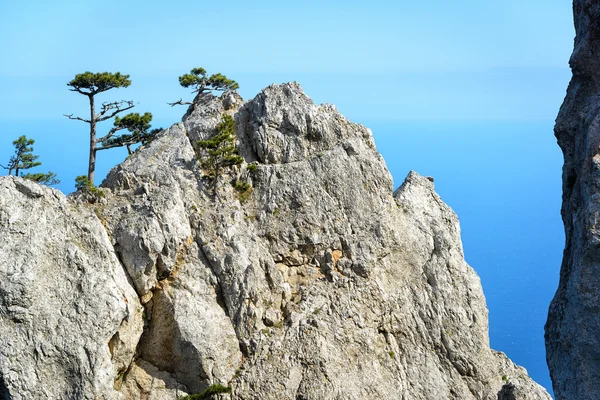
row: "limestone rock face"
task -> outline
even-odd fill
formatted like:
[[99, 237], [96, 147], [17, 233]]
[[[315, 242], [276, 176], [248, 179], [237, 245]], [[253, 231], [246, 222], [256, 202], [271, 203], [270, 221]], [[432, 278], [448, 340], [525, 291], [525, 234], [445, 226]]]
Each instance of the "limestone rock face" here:
[[0, 399], [94, 399], [100, 392], [107, 399], [119, 399], [123, 398], [114, 388], [115, 377], [127, 370], [142, 332], [141, 307], [136, 293], [129, 284], [104, 228], [92, 210], [69, 203], [62, 193], [18, 178], [2, 176], [0, 183], [0, 304]]
[[550, 307], [546, 330], [547, 359], [557, 399], [586, 399], [597, 398], [600, 391], [600, 267], [600, 232], [598, 228], [600, 213], [600, 106], [598, 94], [600, 90], [600, 56], [596, 53], [600, 42], [600, 3], [589, 0], [574, 0], [574, 7], [576, 35], [574, 51], [570, 61], [573, 76], [555, 125], [555, 135], [564, 154], [562, 215], [566, 234], [566, 242], [558, 289]]
[[[112, 242], [106, 254], [120, 260], [143, 307], [143, 332], [135, 347], [135, 355], [122, 374], [111, 376], [116, 393], [127, 399], [170, 399], [185, 393], [199, 393], [215, 383], [231, 387], [234, 399], [550, 399], [546, 392], [501, 353], [489, 349], [485, 299], [477, 275], [464, 261], [457, 217], [435, 192], [432, 181], [412, 171], [400, 188], [393, 192], [392, 179], [368, 129], [345, 119], [332, 105], [315, 105], [297, 83], [270, 86], [246, 104], [234, 93], [199, 95], [182, 120], [111, 171], [103, 185], [105, 199], [93, 205]], [[210, 137], [225, 113], [235, 117], [239, 151], [246, 161], [239, 167], [229, 168], [218, 176], [217, 191], [197, 159], [204, 156], [196, 141]], [[12, 392], [18, 389], [7, 378], [8, 367], [0, 364], [5, 387]], [[99, 395], [103, 391], [86, 386], [82, 393]], [[72, 207], [85, 210], [74, 198]], [[30, 369], [38, 368], [33, 360]]]

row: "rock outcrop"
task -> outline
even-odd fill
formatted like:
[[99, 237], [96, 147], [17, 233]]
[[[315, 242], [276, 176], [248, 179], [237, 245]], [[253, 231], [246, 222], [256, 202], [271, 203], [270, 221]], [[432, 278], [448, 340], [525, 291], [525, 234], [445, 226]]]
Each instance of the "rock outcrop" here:
[[557, 399], [592, 399], [600, 397], [600, 233], [598, 223], [600, 219], [600, 110], [600, 68], [600, 56], [597, 51], [600, 41], [600, 3], [592, 0], [574, 0], [574, 18], [576, 31], [575, 48], [570, 60], [573, 76], [555, 126], [555, 134], [564, 155], [562, 216], [565, 227], [566, 242], [558, 289], [550, 307], [546, 330], [547, 359]]
[[[106, 197], [91, 205], [15, 178], [0, 179], [0, 235], [10, 238], [0, 253], [0, 279], [11, 284], [0, 289], [0, 375], [0, 388], [15, 399], [35, 398], [40, 393], [58, 393], [54, 398], [171, 399], [186, 393], [199, 393], [215, 383], [230, 387], [234, 399], [550, 399], [547, 393], [501, 353], [489, 349], [486, 302], [476, 273], [464, 262], [457, 217], [435, 192], [432, 181], [412, 172], [394, 193], [389, 173], [368, 129], [345, 119], [332, 105], [315, 105], [297, 84], [271, 85], [246, 104], [236, 93], [199, 95], [180, 123], [171, 127], [110, 172], [102, 186]], [[218, 177], [217, 194], [199, 164], [197, 141], [212, 136], [224, 113], [234, 116], [240, 153], [246, 161]], [[60, 332], [51, 351], [43, 344], [46, 332]], [[57, 371], [65, 380], [50, 376]]]
[[109, 398], [117, 398], [118, 393], [114, 390], [114, 381], [130, 364], [143, 329], [142, 308], [137, 296], [116, 256], [106, 231], [92, 210], [68, 201], [62, 193], [19, 178], [3, 177], [0, 181], [0, 298], [0, 398], [19, 400], [42, 399], [92, 399], [100, 393]]

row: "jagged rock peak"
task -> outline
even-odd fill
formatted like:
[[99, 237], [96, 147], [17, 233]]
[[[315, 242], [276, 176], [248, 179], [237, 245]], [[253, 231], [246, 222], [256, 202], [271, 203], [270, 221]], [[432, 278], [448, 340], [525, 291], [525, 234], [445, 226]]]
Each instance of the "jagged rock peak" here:
[[[0, 205], [11, 204], [7, 212], [0, 208], [0, 232], [12, 245], [1, 249], [0, 280], [12, 280], [8, 266], [23, 256], [19, 251], [29, 240], [40, 241], [40, 246], [62, 252], [69, 244], [68, 235], [77, 235], [77, 243], [102, 242], [76, 259], [60, 260], [58, 268], [65, 273], [51, 275], [57, 287], [46, 293], [57, 302], [41, 314], [55, 320], [67, 309], [75, 322], [84, 309], [108, 319], [101, 329], [62, 333], [61, 339], [78, 349], [80, 338], [90, 336], [86, 359], [77, 354], [48, 358], [30, 338], [37, 326], [24, 324], [8, 312], [17, 292], [0, 290], [0, 326], [11, 330], [0, 336], [0, 392], [7, 389], [14, 398], [34, 398], [49, 386], [78, 398], [167, 399], [186, 393], [199, 393], [215, 383], [230, 387], [233, 399], [514, 399], [550, 399], [546, 392], [501, 353], [489, 349], [486, 302], [476, 273], [464, 262], [457, 217], [435, 192], [432, 180], [411, 172], [401, 187], [392, 194], [392, 179], [368, 129], [348, 121], [331, 105], [315, 105], [296, 83], [270, 86], [245, 104], [237, 94], [199, 95], [180, 123], [174, 125], [111, 171], [102, 186], [106, 197], [92, 206], [70, 198], [60, 210], [76, 224], [45, 225], [45, 239], [37, 236], [56, 206], [48, 189], [39, 198], [24, 198], [13, 184], [0, 193]], [[217, 193], [197, 158], [203, 155], [196, 142], [212, 135], [226, 112], [234, 117], [239, 150], [246, 162], [218, 176]], [[50, 375], [26, 386], [16, 377], [22, 371], [34, 372], [50, 363], [56, 376], [67, 376], [76, 367], [79, 379], [50, 381]], [[84, 302], [88, 298], [103, 299], [124, 284], [131, 300]], [[21, 262], [23, 273], [48, 278], [50, 272], [36, 270], [37, 263]], [[61, 295], [67, 285], [83, 303], [72, 304], [69, 296]], [[21, 342], [22, 358], [6, 352]], [[125, 304], [138, 311], [125, 319]], [[120, 277], [113, 286], [104, 282], [112, 276]], [[34, 233], [20, 230], [22, 224], [33, 227]], [[105, 317], [105, 309], [122, 310]], [[35, 297], [30, 309], [44, 300]]]
[[240, 114], [240, 118], [246, 126], [247, 139], [252, 145], [252, 149], [261, 163], [286, 163], [300, 161], [331, 150], [342, 142], [347, 151], [353, 152], [353, 145], [357, 140], [375, 150], [375, 147], [371, 132], [361, 125], [352, 123], [342, 116], [332, 104], [315, 105], [311, 99], [305, 95], [301, 87], [298, 83], [271, 85], [258, 94], [254, 99], [247, 103]]

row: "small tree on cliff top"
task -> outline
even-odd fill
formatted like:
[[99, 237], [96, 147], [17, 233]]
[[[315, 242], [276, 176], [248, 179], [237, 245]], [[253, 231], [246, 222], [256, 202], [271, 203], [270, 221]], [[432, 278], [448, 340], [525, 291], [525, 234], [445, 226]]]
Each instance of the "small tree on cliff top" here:
[[[163, 130], [163, 128], [151, 129], [152, 114], [147, 112], [142, 115], [138, 113], [131, 113], [121, 118], [116, 115], [113, 127], [102, 141], [102, 146], [97, 150], [102, 150], [117, 147], [126, 146], [129, 154], [132, 154], [131, 146], [138, 143], [143, 145], [148, 143], [155, 138], [157, 134]], [[122, 130], [126, 130], [129, 132], [114, 137], [115, 133]]]
[[197, 144], [199, 148], [205, 150], [208, 156], [200, 162], [201, 164], [208, 172], [207, 176], [213, 180], [213, 195], [217, 195], [217, 186], [219, 177], [223, 169], [233, 166], [239, 165], [243, 162], [243, 158], [238, 154], [235, 142], [235, 122], [230, 115], [225, 114], [221, 123], [216, 127], [217, 133], [212, 137], [205, 140], [199, 140]]
[[3, 166], [4, 169], [8, 169], [9, 171], [8, 175], [12, 175], [13, 171], [15, 172], [15, 176], [20, 176], [20, 171], [23, 170], [32, 168], [41, 165], [41, 162], [35, 161], [40, 157], [33, 154], [33, 145], [35, 141], [32, 139], [28, 139], [24, 134], [16, 140], [12, 142], [15, 148], [15, 154], [10, 158], [7, 166]]
[[33, 144], [36, 142], [32, 139], [28, 139], [24, 134], [12, 143], [15, 147], [15, 154], [10, 158], [7, 166], [1, 166], [4, 168], [9, 170], [9, 175], [12, 175], [13, 171], [15, 172], [15, 176], [22, 176], [23, 178], [31, 180], [41, 184], [52, 185], [60, 183], [56, 176], [56, 174], [50, 171], [47, 173], [28, 173], [23, 175], [21, 174], [23, 170], [27, 170], [40, 165], [42, 163], [36, 160], [40, 157], [33, 154]]
[[[151, 119], [151, 114], [147, 113], [142, 116], [138, 114], [132, 114], [115, 121], [115, 126], [103, 137], [97, 138], [97, 123], [108, 120], [135, 106], [133, 102], [123, 100], [119, 101], [102, 103], [100, 112], [96, 113], [95, 102], [95, 95], [116, 88], [127, 88], [131, 83], [128, 75], [124, 75], [119, 72], [113, 73], [106, 72], [94, 73], [88, 71], [78, 75], [66, 85], [72, 90], [88, 97], [90, 106], [90, 115], [89, 119], [64, 114], [70, 119], [82, 121], [90, 125], [89, 158], [87, 179], [93, 184], [97, 151], [122, 146], [129, 146], [136, 143], [148, 141], [150, 137], [147, 130], [137, 130], [138, 126], [145, 127]], [[128, 129], [132, 134], [114, 137], [115, 133], [122, 129]]]
[[[209, 78], [204, 68], [193, 68], [190, 72], [179, 77], [179, 82], [182, 87], [189, 88], [193, 88], [192, 93], [202, 93], [206, 91], [216, 91], [235, 90], [239, 88], [239, 85], [234, 81], [219, 73], [211, 75]], [[183, 102], [181, 98], [178, 102], [167, 103], [172, 106], [176, 105], [193, 104], [190, 102]]]

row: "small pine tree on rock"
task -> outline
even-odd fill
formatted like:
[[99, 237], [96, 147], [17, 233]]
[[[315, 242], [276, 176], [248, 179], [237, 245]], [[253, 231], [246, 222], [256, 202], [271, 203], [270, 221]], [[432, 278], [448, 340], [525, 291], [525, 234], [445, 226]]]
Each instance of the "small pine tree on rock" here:
[[230, 115], [225, 114], [221, 123], [216, 127], [217, 133], [209, 139], [197, 141], [197, 146], [206, 152], [207, 157], [201, 160], [201, 165], [208, 172], [207, 176], [213, 180], [213, 195], [217, 195], [217, 186], [220, 175], [225, 168], [239, 165], [243, 162], [243, 158], [238, 154], [235, 142], [236, 138], [235, 133], [235, 121]]
[[77, 191], [83, 194], [88, 202], [93, 203], [97, 201], [105, 196], [103, 190], [98, 188], [88, 179], [86, 175], [80, 175], [75, 178], [75, 187]]
[[15, 176], [20, 176], [20, 172], [25, 169], [29, 169], [41, 165], [41, 162], [35, 161], [40, 157], [33, 154], [33, 145], [35, 141], [32, 139], [28, 139], [24, 134], [16, 140], [12, 142], [15, 148], [15, 154], [10, 158], [7, 166], [2, 167], [9, 170], [9, 175], [12, 175], [13, 171], [15, 172]]
[[[122, 118], [115, 116], [114, 125], [102, 143], [99, 149], [109, 149], [109, 148], [126, 146], [129, 154], [133, 153], [131, 146], [140, 143], [144, 145], [153, 140], [160, 131], [164, 130], [161, 128], [151, 129], [152, 114], [147, 112], [142, 115], [138, 113], [131, 113], [126, 115]], [[126, 130], [130, 133], [116, 135], [114, 134], [121, 130]]]
[[50, 171], [47, 173], [28, 173], [22, 176], [25, 180], [26, 179], [33, 181], [37, 183], [42, 184], [49, 186], [59, 184], [60, 180], [58, 179], [56, 174]]
[[[207, 71], [203, 68], [193, 68], [190, 72], [179, 77], [179, 82], [182, 87], [193, 89], [192, 93], [196, 93], [200, 94], [206, 91], [216, 91], [235, 90], [239, 88], [238, 83], [219, 73], [207, 77]], [[183, 102], [181, 98], [178, 102], [167, 103], [172, 106], [177, 105], [191, 105], [193, 102]]]
[[33, 154], [33, 145], [36, 140], [30, 139], [23, 135], [13, 142], [15, 149], [15, 154], [10, 158], [7, 166], [1, 166], [5, 169], [8, 169], [10, 176], [14, 172], [16, 176], [20, 176], [38, 183], [49, 185], [52, 185], [60, 183], [56, 176], [57, 175], [50, 171], [47, 173], [28, 173], [23, 175], [21, 171], [30, 169], [41, 165], [41, 162], [37, 161], [39, 156]]

